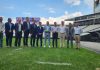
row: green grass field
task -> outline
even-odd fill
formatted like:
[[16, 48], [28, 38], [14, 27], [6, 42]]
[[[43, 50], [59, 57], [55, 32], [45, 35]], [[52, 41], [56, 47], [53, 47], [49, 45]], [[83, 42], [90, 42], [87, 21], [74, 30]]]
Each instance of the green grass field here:
[[[13, 48], [9, 48], [3, 47], [5, 48], [0, 48], [0, 70], [96, 70], [96, 68], [100, 68], [100, 54], [98, 54], [94, 52], [92, 52], [86, 49], [81, 48], [80, 50], [76, 50], [75, 48], [46, 48], [48, 47], [44, 48], [40, 48], [24, 47], [17, 48], [11, 47]], [[54, 64], [52, 63], [59, 63], [58, 65]], [[66, 65], [61, 64], [63, 63], [66, 63]]]

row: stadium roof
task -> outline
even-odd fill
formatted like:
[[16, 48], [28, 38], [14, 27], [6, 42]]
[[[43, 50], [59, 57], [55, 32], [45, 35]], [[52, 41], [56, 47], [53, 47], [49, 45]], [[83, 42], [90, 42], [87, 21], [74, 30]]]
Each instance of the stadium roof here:
[[91, 16], [98, 15], [99, 14], [100, 16], [100, 12], [98, 13], [91, 14], [80, 16], [71, 18], [67, 19], [64, 20], [67, 21], [75, 21], [75, 18], [77, 18], [87, 16]]

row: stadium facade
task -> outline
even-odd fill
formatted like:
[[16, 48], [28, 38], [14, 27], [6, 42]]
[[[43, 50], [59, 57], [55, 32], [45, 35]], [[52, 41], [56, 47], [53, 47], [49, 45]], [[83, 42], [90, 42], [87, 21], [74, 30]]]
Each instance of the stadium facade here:
[[96, 13], [100, 12], [100, 0], [94, 0], [94, 13]]
[[83, 41], [87, 41], [100, 42], [100, 0], [94, 0], [94, 13], [92, 14], [85, 15], [73, 18], [67, 19], [64, 21], [74, 21], [74, 25], [76, 23], [79, 23], [80, 26], [83, 30], [83, 32], [81, 36]]

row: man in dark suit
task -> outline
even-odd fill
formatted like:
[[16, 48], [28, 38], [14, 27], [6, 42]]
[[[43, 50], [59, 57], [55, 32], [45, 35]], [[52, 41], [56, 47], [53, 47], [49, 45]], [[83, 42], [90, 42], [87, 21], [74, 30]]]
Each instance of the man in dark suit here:
[[54, 26], [52, 28], [52, 41], [53, 49], [56, 44], [56, 49], [58, 45], [58, 29], [57, 22], [54, 22]]
[[11, 48], [12, 44], [12, 39], [13, 35], [14, 25], [12, 22], [12, 19], [10, 18], [8, 18], [8, 22], [5, 23], [5, 28], [6, 40], [6, 44], [7, 48], [9, 45]]
[[38, 42], [40, 38], [40, 47], [42, 47], [42, 41], [44, 28], [43, 29], [42, 24], [43, 23], [39, 22], [39, 25], [37, 29], [37, 48], [38, 46]]
[[26, 21], [24, 22], [23, 23], [23, 29], [24, 35], [23, 42], [24, 46], [28, 46], [28, 38], [30, 30], [30, 22], [29, 17], [26, 17]]
[[[73, 43], [74, 33], [74, 28], [72, 24], [70, 22], [69, 25], [66, 29], [66, 33], [67, 43], [67, 48], [69, 48], [69, 46], [71, 43], [71, 47], [73, 47]], [[70, 42], [70, 44], [68, 43]]]
[[22, 29], [23, 27], [21, 23], [21, 19], [19, 18], [17, 23], [15, 25], [15, 46], [17, 46], [15, 47], [20, 46], [21, 42], [22, 34]]
[[30, 44], [31, 44], [32, 47], [35, 47], [35, 44], [37, 32], [37, 24], [36, 26], [35, 21], [33, 17], [32, 19], [32, 23], [30, 27], [31, 40]]

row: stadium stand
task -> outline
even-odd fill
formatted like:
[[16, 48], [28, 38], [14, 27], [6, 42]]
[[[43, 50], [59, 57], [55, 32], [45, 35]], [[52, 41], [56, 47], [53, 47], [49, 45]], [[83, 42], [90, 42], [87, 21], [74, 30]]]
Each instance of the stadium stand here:
[[86, 15], [73, 18], [64, 20], [67, 21], [74, 21], [74, 25], [75, 23], [79, 23], [79, 26], [83, 29], [83, 33], [81, 35], [81, 40], [84, 41], [89, 41], [96, 42], [100, 42], [100, 12], [98, 13], [97, 13]]
[[85, 32], [89, 32], [96, 29], [100, 28], [100, 25], [91, 25], [87, 26], [87, 27], [83, 29], [83, 34]]

